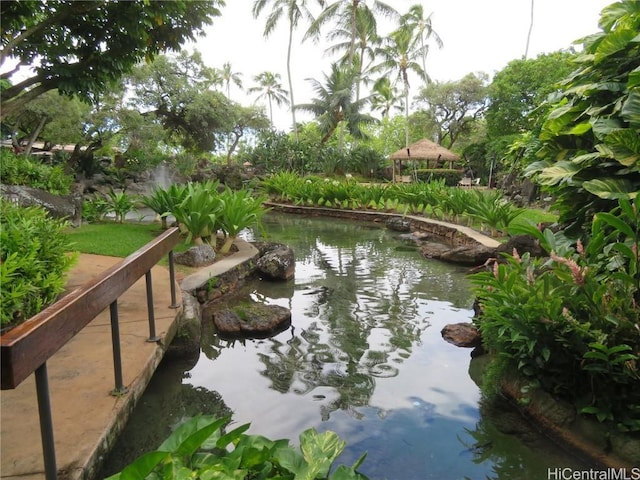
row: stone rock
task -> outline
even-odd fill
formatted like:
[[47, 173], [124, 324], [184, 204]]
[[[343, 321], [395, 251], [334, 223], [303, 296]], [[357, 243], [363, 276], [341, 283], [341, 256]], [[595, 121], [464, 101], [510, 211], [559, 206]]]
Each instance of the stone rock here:
[[192, 247], [186, 251], [177, 253], [173, 256], [176, 263], [192, 267], [201, 267], [211, 265], [214, 261], [216, 256], [215, 251], [211, 245], [205, 244]]
[[295, 256], [293, 250], [288, 245], [276, 243], [273, 243], [266, 247], [263, 245], [257, 247], [262, 253], [264, 247], [264, 252], [256, 262], [256, 266], [259, 273], [269, 279], [278, 280], [288, 280], [294, 277], [295, 271]]
[[482, 344], [480, 333], [477, 328], [473, 324], [465, 322], [452, 324], [445, 325], [441, 331], [441, 334], [444, 340], [459, 347], [471, 348], [480, 347]]
[[477, 266], [483, 264], [489, 259], [495, 257], [496, 253], [494, 248], [478, 245], [465, 245], [454, 247], [436, 242], [422, 242], [420, 246], [420, 252], [422, 256], [461, 265]]
[[47, 210], [53, 218], [66, 219], [73, 223], [74, 225], [79, 226], [82, 220], [82, 195], [72, 195], [60, 196], [38, 189], [25, 186], [5, 185], [0, 185], [0, 192], [3, 198], [13, 201], [23, 206], [39, 206]]
[[277, 305], [267, 305], [250, 301], [240, 303], [232, 307], [219, 310], [214, 312], [212, 316], [215, 327], [218, 333], [223, 336], [257, 338], [264, 338], [283, 331], [291, 325], [291, 311], [287, 308]]
[[546, 253], [542, 248], [536, 239], [528, 235], [518, 235], [512, 237], [505, 243], [501, 245], [496, 249], [496, 253], [507, 253], [511, 255], [514, 249], [515, 248], [520, 256], [527, 251], [532, 257], [542, 257], [546, 255]]
[[394, 231], [403, 232], [410, 232], [410, 221], [404, 218], [398, 217], [392, 217], [387, 219], [385, 223], [387, 228]]
[[439, 259], [448, 262], [463, 265], [469, 265], [474, 266], [484, 264], [489, 258], [495, 258], [496, 254], [495, 249], [480, 245], [474, 246], [461, 246], [449, 249], [440, 256]]

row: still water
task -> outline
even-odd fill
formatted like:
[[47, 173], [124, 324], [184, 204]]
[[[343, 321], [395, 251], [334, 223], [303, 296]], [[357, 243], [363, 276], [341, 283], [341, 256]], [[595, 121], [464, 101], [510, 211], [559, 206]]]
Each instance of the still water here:
[[288, 307], [292, 312], [292, 328], [268, 339], [226, 341], [216, 337], [206, 311], [200, 356], [187, 365], [163, 361], [107, 466], [105, 474], [120, 470], [124, 451], [137, 453], [155, 448], [182, 417], [208, 410], [221, 401], [232, 411], [235, 424], [252, 423], [249, 432], [273, 438], [290, 438], [295, 445], [299, 433], [310, 427], [337, 432], [348, 444], [338, 463], [352, 464], [364, 452], [369, 453], [360, 470], [372, 479], [547, 479], [547, 467], [581, 467], [574, 459], [533, 431], [517, 413], [507, 407], [486, 406], [470, 374], [470, 351], [450, 345], [441, 338], [440, 330], [448, 323], [471, 321], [473, 297], [465, 269], [424, 258], [397, 238], [398, 234], [372, 224], [271, 214], [264, 219], [268, 240], [285, 243], [293, 247], [296, 257], [295, 280], [281, 283], [257, 281], [247, 286], [245, 293], [256, 300]]

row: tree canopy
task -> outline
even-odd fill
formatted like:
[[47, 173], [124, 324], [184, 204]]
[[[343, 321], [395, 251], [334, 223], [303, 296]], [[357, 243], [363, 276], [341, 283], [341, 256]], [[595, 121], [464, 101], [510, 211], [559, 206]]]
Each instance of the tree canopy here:
[[0, 55], [0, 66], [10, 59], [17, 61], [16, 68], [3, 74], [0, 79], [6, 80], [21, 66], [32, 66], [33, 75], [2, 90], [3, 101], [2, 118], [16, 112], [21, 105], [47, 91], [56, 89], [63, 94], [85, 97], [105, 90], [140, 61], [152, 59], [164, 50], [179, 50], [181, 45], [202, 33], [205, 26], [211, 24], [214, 17], [221, 15], [218, 7], [224, 5], [224, 0], [176, 0], [168, 2], [113, 1], [33, 0], [16, 2], [0, 2], [0, 15], [2, 19], [2, 51]]

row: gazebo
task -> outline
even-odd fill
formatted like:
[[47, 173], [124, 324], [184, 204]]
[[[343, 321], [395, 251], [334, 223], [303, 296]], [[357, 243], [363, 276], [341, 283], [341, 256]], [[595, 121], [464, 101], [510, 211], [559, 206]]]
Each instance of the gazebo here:
[[402, 174], [402, 162], [406, 160], [413, 161], [426, 162], [426, 168], [437, 168], [448, 163], [448, 168], [453, 169], [453, 164], [460, 161], [460, 157], [456, 154], [445, 148], [427, 139], [423, 139], [397, 151], [390, 156], [393, 164], [393, 181], [395, 182], [398, 177], [402, 181], [406, 180]]

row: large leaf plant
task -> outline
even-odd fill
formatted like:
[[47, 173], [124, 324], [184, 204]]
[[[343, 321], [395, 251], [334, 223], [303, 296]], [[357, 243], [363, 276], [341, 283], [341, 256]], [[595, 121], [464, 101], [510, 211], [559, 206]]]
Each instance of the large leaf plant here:
[[603, 8], [599, 24], [601, 31], [577, 41], [583, 43], [583, 53], [577, 57], [578, 68], [560, 86], [562, 91], [553, 109], [544, 123], [540, 134], [541, 148], [538, 153], [541, 160], [530, 165], [525, 174], [536, 178], [539, 183], [554, 193], [561, 223], [577, 229], [590, 222], [594, 214], [600, 211], [608, 211], [615, 207], [618, 199], [635, 199], [640, 188], [640, 2], [633, 0], [625, 0]]

